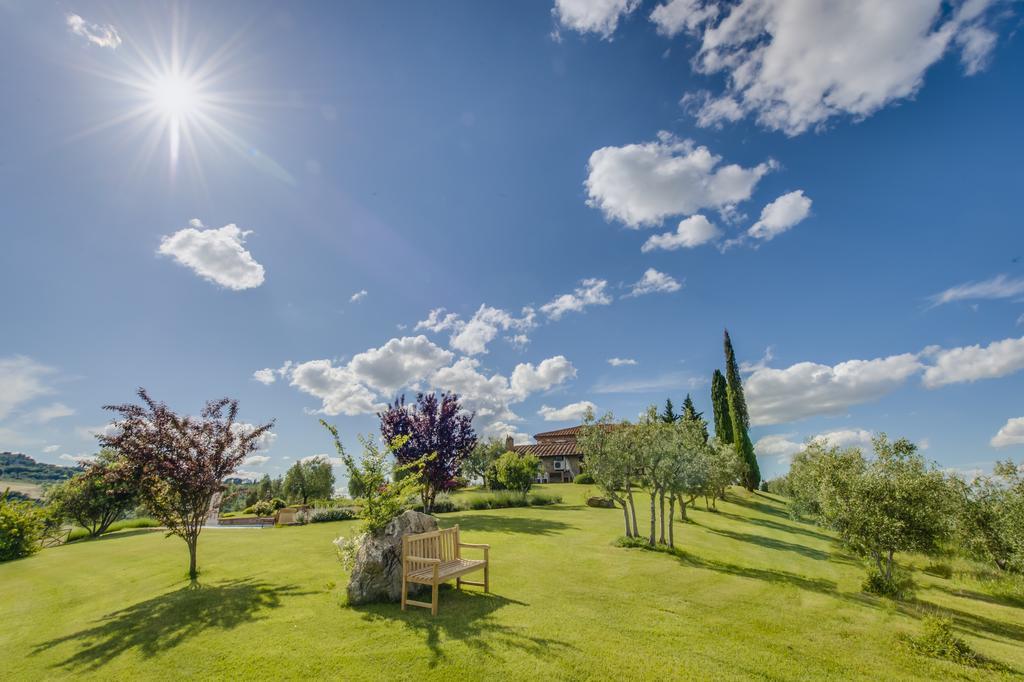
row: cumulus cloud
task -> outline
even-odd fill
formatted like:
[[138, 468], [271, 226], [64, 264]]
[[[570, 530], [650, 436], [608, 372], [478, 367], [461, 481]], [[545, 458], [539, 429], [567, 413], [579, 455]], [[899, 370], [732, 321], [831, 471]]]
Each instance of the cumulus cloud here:
[[627, 295], [632, 297], [654, 293], [670, 293], [678, 291], [682, 288], [682, 284], [671, 276], [652, 268], [648, 268], [645, 272], [642, 278], [638, 281], [631, 285], [630, 293]]
[[1024, 337], [1016, 339], [1011, 338], [993, 342], [984, 347], [976, 345], [946, 349], [928, 348], [924, 353], [932, 359], [933, 365], [926, 370], [923, 379], [924, 385], [930, 389], [953, 383], [972, 382], [982, 379], [998, 378], [1024, 369]]
[[814, 415], [841, 413], [853, 405], [872, 401], [901, 387], [909, 377], [919, 372], [922, 366], [917, 355], [910, 353], [869, 360], [850, 360], [831, 366], [808, 362], [801, 362], [784, 369], [762, 368], [752, 373], [745, 383], [745, 390], [753, 425], [765, 425], [789, 422]]
[[760, 218], [747, 232], [750, 237], [767, 241], [790, 229], [802, 221], [809, 215], [812, 204], [812, 200], [804, 195], [803, 190], [796, 190], [779, 197], [765, 206], [762, 211]]
[[1024, 417], [1009, 418], [991, 440], [990, 443], [993, 447], [1000, 448], [1015, 445], [1020, 445], [1024, 444]]
[[650, 236], [641, 247], [641, 251], [645, 253], [658, 249], [670, 251], [682, 248], [693, 248], [718, 239], [722, 234], [721, 230], [707, 219], [704, 215], [696, 214], [680, 221], [676, 231]]
[[57, 452], [62, 447], [59, 445], [49, 445], [43, 448], [43, 452], [47, 454]]
[[632, 366], [638, 364], [636, 360], [632, 358], [624, 358], [614, 357], [607, 360], [608, 364], [615, 367], [624, 366]]
[[365, 298], [368, 294], [367, 290], [363, 289], [353, 294], [350, 298], [350, 302], [357, 302]]
[[517, 318], [503, 310], [482, 304], [469, 321], [454, 321], [455, 330], [450, 339], [450, 346], [467, 355], [475, 355], [487, 352], [487, 345], [502, 331], [514, 330], [520, 332], [509, 339], [516, 345], [524, 345], [529, 340], [525, 333], [536, 326], [535, 311], [529, 307], [523, 308], [521, 317]]
[[612, 298], [606, 291], [607, 281], [602, 279], [590, 278], [581, 281], [581, 286], [576, 288], [572, 294], [564, 294], [557, 297], [540, 307], [541, 312], [553, 320], [558, 320], [568, 312], [582, 312], [587, 306], [598, 305], [607, 305], [612, 302]]
[[54, 392], [46, 380], [57, 372], [54, 368], [41, 364], [26, 356], [15, 355], [0, 358], [0, 419], [4, 419], [20, 406], [37, 398]]
[[344, 414], [350, 416], [375, 413], [386, 406], [373, 390], [364, 385], [348, 366], [336, 366], [329, 360], [324, 359], [298, 363], [290, 370], [291, 385], [301, 391], [320, 399], [322, 403], [321, 411], [328, 415]]
[[535, 366], [531, 363], [520, 363], [514, 368], [510, 381], [510, 387], [514, 395], [521, 400], [526, 398], [529, 394], [539, 391], [543, 391], [576, 377], [577, 371], [570, 361], [561, 354], [544, 360]]
[[978, 282], [969, 282], [951, 287], [931, 297], [932, 307], [958, 301], [984, 299], [1001, 299], [1024, 296], [1024, 278], [1010, 278], [1003, 273], [990, 279]]
[[560, 408], [550, 407], [544, 404], [537, 413], [546, 421], [581, 421], [585, 416], [588, 411], [596, 413], [598, 407], [590, 401], [579, 401]]
[[[752, 115], [764, 127], [796, 136], [837, 116], [867, 117], [890, 103], [912, 97], [922, 85], [925, 72], [953, 46], [959, 47], [966, 72], [972, 74], [983, 68], [996, 42], [994, 34], [984, 26], [992, 0], [973, 0], [956, 4], [949, 11], [940, 0], [893, 2], [889, 0], [844, 0], [818, 4], [794, 0], [739, 0], [715, 22], [708, 21], [702, 28], [700, 48], [693, 65], [700, 74], [725, 74], [728, 83], [722, 95], [687, 98], [698, 103], [697, 120], [700, 125], [714, 125]], [[692, 15], [716, 3], [708, 2], [682, 3], [672, 21], [663, 18], [666, 31], [679, 27], [692, 28], [703, 22]], [[659, 16], [668, 17], [667, 8]]]
[[719, 12], [718, 6], [710, 2], [706, 3], [702, 0], [670, 0], [655, 7], [650, 16], [650, 20], [656, 24], [659, 33], [671, 37], [681, 32], [693, 32], [704, 23], [716, 17]]
[[251, 455], [242, 462], [242, 466], [261, 466], [272, 459], [266, 455]]
[[271, 368], [264, 368], [253, 372], [253, 378], [257, 381], [266, 385], [273, 384], [276, 380], [275, 370]]
[[780, 464], [788, 464], [794, 455], [805, 447], [802, 443], [792, 440], [794, 434], [788, 433], [786, 434], [777, 434], [765, 436], [759, 439], [754, 445], [755, 452], [760, 457], [775, 457]]
[[663, 130], [656, 141], [615, 147], [604, 147], [593, 152], [588, 162], [588, 176], [585, 182], [589, 206], [600, 209], [608, 220], [617, 220], [632, 228], [660, 225], [667, 217], [691, 215], [703, 209], [729, 210], [750, 197], [759, 180], [777, 165], [772, 160], [749, 169], [735, 164], [722, 165], [722, 158], [688, 140], [682, 140]]
[[866, 448], [871, 446], [872, 433], [868, 430], [857, 428], [850, 429], [842, 429], [825, 432], [813, 436], [811, 440], [823, 441], [828, 446], [843, 448], [853, 447]]
[[425, 330], [437, 333], [454, 328], [459, 321], [459, 315], [455, 313], [449, 313], [445, 314], [445, 308], [442, 307], [430, 310], [427, 318], [416, 323], [414, 327], [414, 331], [418, 331]]
[[634, 11], [640, 5], [640, 0], [556, 0], [552, 12], [560, 26], [582, 33], [595, 33], [606, 39], [610, 39], [617, 27], [620, 20]]
[[[262, 434], [255, 443], [257, 451], [264, 451], [269, 449], [277, 439], [277, 434], [270, 430]], [[247, 435], [252, 433], [257, 427], [255, 424], [243, 422], [237, 422], [232, 425], [234, 433], [241, 435]]]
[[452, 353], [437, 346], [423, 335], [413, 337], [405, 337], [398, 339], [392, 339], [379, 348], [367, 350], [354, 356], [348, 364], [354, 376], [371, 387], [387, 393], [409, 385], [450, 362], [453, 357]]
[[232, 223], [217, 229], [206, 229], [198, 219], [192, 219], [189, 227], [162, 238], [158, 253], [172, 257], [180, 264], [191, 269], [202, 278], [233, 290], [243, 290], [260, 286], [264, 280], [264, 269], [244, 246], [244, 240], [252, 231], [243, 231]]
[[80, 15], [70, 13], [65, 16], [67, 28], [74, 34], [83, 37], [90, 43], [104, 48], [115, 49], [121, 45], [122, 41], [115, 27], [109, 24], [96, 24], [85, 21]]

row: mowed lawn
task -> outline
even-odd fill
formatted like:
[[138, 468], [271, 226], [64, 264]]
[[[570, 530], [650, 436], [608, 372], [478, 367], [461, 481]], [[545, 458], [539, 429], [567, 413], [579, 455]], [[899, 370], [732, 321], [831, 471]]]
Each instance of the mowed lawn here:
[[[228, 529], [204, 531], [200, 547], [201, 583], [191, 588], [185, 576], [187, 553], [183, 541], [149, 530], [134, 530], [44, 551], [31, 558], [0, 565], [0, 662], [3, 680], [78, 678], [127, 679], [719, 679], [988, 679], [1017, 677], [1024, 668], [1024, 610], [1020, 603], [983, 594], [975, 584], [914, 572], [920, 586], [916, 601], [902, 605], [860, 594], [862, 568], [818, 528], [788, 520], [780, 500], [733, 489], [719, 512], [691, 511], [692, 523], [676, 525], [676, 536], [688, 558], [612, 546], [621, 529], [621, 511], [585, 507], [586, 485], [544, 486], [565, 496], [565, 504], [548, 507], [443, 514], [441, 525], [461, 524], [464, 541], [491, 543], [493, 595], [474, 588], [443, 590], [438, 618], [419, 608], [403, 613], [397, 605], [346, 606], [345, 578], [330, 540], [354, 530], [354, 521], [262, 530]], [[898, 635], [918, 632], [920, 617], [936, 608], [953, 617], [962, 637], [1002, 668], [981, 670], [921, 657], [901, 646]]]

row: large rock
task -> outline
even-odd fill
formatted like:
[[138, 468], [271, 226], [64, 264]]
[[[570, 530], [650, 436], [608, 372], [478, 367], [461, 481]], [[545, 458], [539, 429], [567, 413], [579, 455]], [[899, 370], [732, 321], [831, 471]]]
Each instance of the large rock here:
[[606, 508], [615, 508], [616, 506], [614, 501], [610, 499], [602, 497], [595, 496], [587, 499], [586, 504], [591, 507]]
[[[357, 552], [347, 591], [349, 603], [353, 605], [384, 601], [397, 602], [401, 599], [401, 580], [402, 576], [401, 555], [402, 539], [404, 535], [428, 532], [438, 529], [437, 521], [434, 517], [409, 509], [391, 521], [383, 530], [367, 536]], [[408, 592], [411, 596], [425, 588], [421, 585], [410, 583]]]

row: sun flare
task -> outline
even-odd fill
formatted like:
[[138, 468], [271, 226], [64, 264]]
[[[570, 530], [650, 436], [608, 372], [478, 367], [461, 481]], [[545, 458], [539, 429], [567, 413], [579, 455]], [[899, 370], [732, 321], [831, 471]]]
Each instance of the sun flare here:
[[150, 94], [154, 108], [166, 116], [179, 119], [197, 113], [202, 104], [201, 97], [197, 84], [185, 75], [173, 73], [169, 73], [158, 77], [154, 80], [150, 89]]

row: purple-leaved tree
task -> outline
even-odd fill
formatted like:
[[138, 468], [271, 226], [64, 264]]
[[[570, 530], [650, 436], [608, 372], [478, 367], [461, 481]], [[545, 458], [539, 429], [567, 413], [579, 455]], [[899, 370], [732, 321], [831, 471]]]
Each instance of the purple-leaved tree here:
[[102, 446], [116, 449], [132, 467], [145, 507], [173, 534], [185, 539], [190, 553], [189, 576], [194, 581], [197, 575], [197, 540], [210, 510], [212, 497], [222, 489], [224, 478], [234, 472], [246, 457], [258, 448], [260, 438], [273, 427], [273, 422], [254, 427], [237, 423], [238, 402], [225, 398], [208, 402], [198, 418], [177, 415], [164, 404], [153, 400], [141, 387], [137, 393], [144, 404], [109, 405], [103, 408], [119, 414], [114, 421], [113, 433], [97, 437]]
[[477, 438], [472, 425], [473, 414], [462, 410], [458, 396], [453, 393], [443, 393], [440, 398], [433, 392], [418, 394], [415, 405], [406, 405], [404, 394], [383, 412], [379, 413], [381, 434], [389, 445], [399, 436], [408, 436], [406, 443], [394, 452], [400, 465], [406, 465], [427, 457], [421, 473], [421, 497], [425, 512], [431, 512], [437, 493], [455, 487], [462, 461], [476, 444]]

